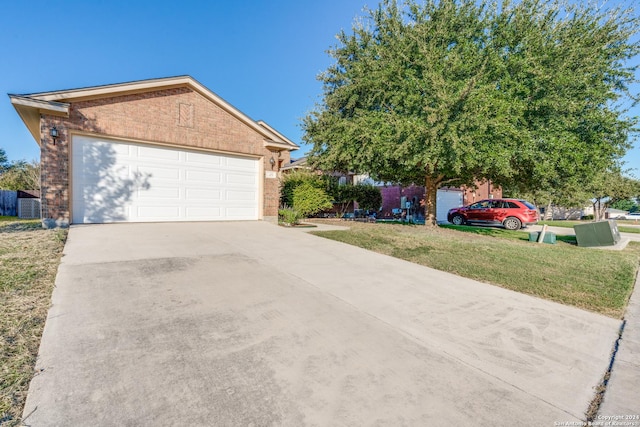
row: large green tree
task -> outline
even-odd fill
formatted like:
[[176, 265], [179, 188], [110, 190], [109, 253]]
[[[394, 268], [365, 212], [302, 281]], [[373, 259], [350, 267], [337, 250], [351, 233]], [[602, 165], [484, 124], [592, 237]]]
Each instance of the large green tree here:
[[379, 7], [354, 25], [352, 33], [340, 32], [338, 45], [329, 52], [336, 62], [319, 77], [324, 86], [323, 102], [303, 120], [305, 142], [312, 144], [310, 162], [319, 168], [369, 174], [374, 180], [404, 183], [424, 183], [427, 190], [426, 208], [427, 224], [435, 224], [436, 190], [443, 185], [472, 184], [476, 178], [485, 178], [526, 191], [536, 188], [550, 189], [564, 184], [573, 185], [616, 162], [629, 146], [628, 137], [633, 125], [614, 105], [634, 80], [634, 69], [626, 66], [627, 60], [637, 54], [639, 45], [628, 40], [638, 32], [638, 19], [628, 11], [592, 9], [585, 6], [563, 5], [551, 0], [523, 0], [518, 3], [485, 3], [473, 0], [427, 0], [423, 3], [384, 0]]

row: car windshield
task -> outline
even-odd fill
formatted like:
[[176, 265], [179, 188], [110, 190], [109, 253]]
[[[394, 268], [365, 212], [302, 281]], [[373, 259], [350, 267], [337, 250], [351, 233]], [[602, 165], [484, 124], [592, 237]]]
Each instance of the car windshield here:
[[524, 200], [520, 200], [521, 204], [522, 203], [528, 208], [532, 210], [536, 210], [536, 206]]

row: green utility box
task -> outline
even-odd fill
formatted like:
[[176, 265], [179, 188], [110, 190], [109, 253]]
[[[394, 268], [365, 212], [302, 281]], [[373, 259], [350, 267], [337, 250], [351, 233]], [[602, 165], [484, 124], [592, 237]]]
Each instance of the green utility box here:
[[[556, 244], [556, 237], [555, 233], [547, 231], [544, 236], [543, 241], [545, 243], [552, 244]], [[530, 232], [529, 235], [529, 241], [532, 242], [537, 242], [540, 234], [540, 232]]]
[[576, 225], [573, 227], [575, 231], [578, 246], [583, 247], [589, 247], [612, 246], [618, 243], [621, 239], [621, 237], [615, 220], [606, 220], [602, 221]]

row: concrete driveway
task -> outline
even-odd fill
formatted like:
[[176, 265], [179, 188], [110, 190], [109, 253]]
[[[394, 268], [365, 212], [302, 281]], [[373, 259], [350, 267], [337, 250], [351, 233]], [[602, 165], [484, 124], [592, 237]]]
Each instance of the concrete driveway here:
[[32, 381], [25, 412], [27, 426], [101, 425], [112, 426], [304, 426], [545, 426], [581, 419], [605, 370], [620, 321], [488, 285], [263, 222], [77, 226], [71, 229], [58, 275], [37, 364], [38, 374]]

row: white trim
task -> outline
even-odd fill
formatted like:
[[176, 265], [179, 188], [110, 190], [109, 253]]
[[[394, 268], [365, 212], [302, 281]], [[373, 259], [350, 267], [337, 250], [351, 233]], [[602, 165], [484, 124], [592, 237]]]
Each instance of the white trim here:
[[55, 113], [64, 115], [68, 118], [70, 103], [65, 103], [59, 102], [47, 101], [15, 95], [10, 95], [11, 103], [15, 106], [19, 105], [20, 106], [35, 108], [43, 112]]
[[[26, 107], [42, 109], [45, 105], [51, 107], [45, 111], [57, 111], [60, 105], [66, 105], [66, 112], [68, 116], [68, 105], [76, 101], [118, 96], [127, 94], [147, 92], [180, 87], [187, 87], [197, 92], [232, 115], [268, 140], [282, 144], [282, 148], [292, 150], [299, 149], [297, 145], [268, 125], [264, 121], [256, 122], [190, 76], [174, 77], [139, 81], [76, 89], [20, 95], [12, 95], [12, 100], [25, 100], [20, 104]], [[28, 101], [33, 101], [33, 105], [27, 105]]]

